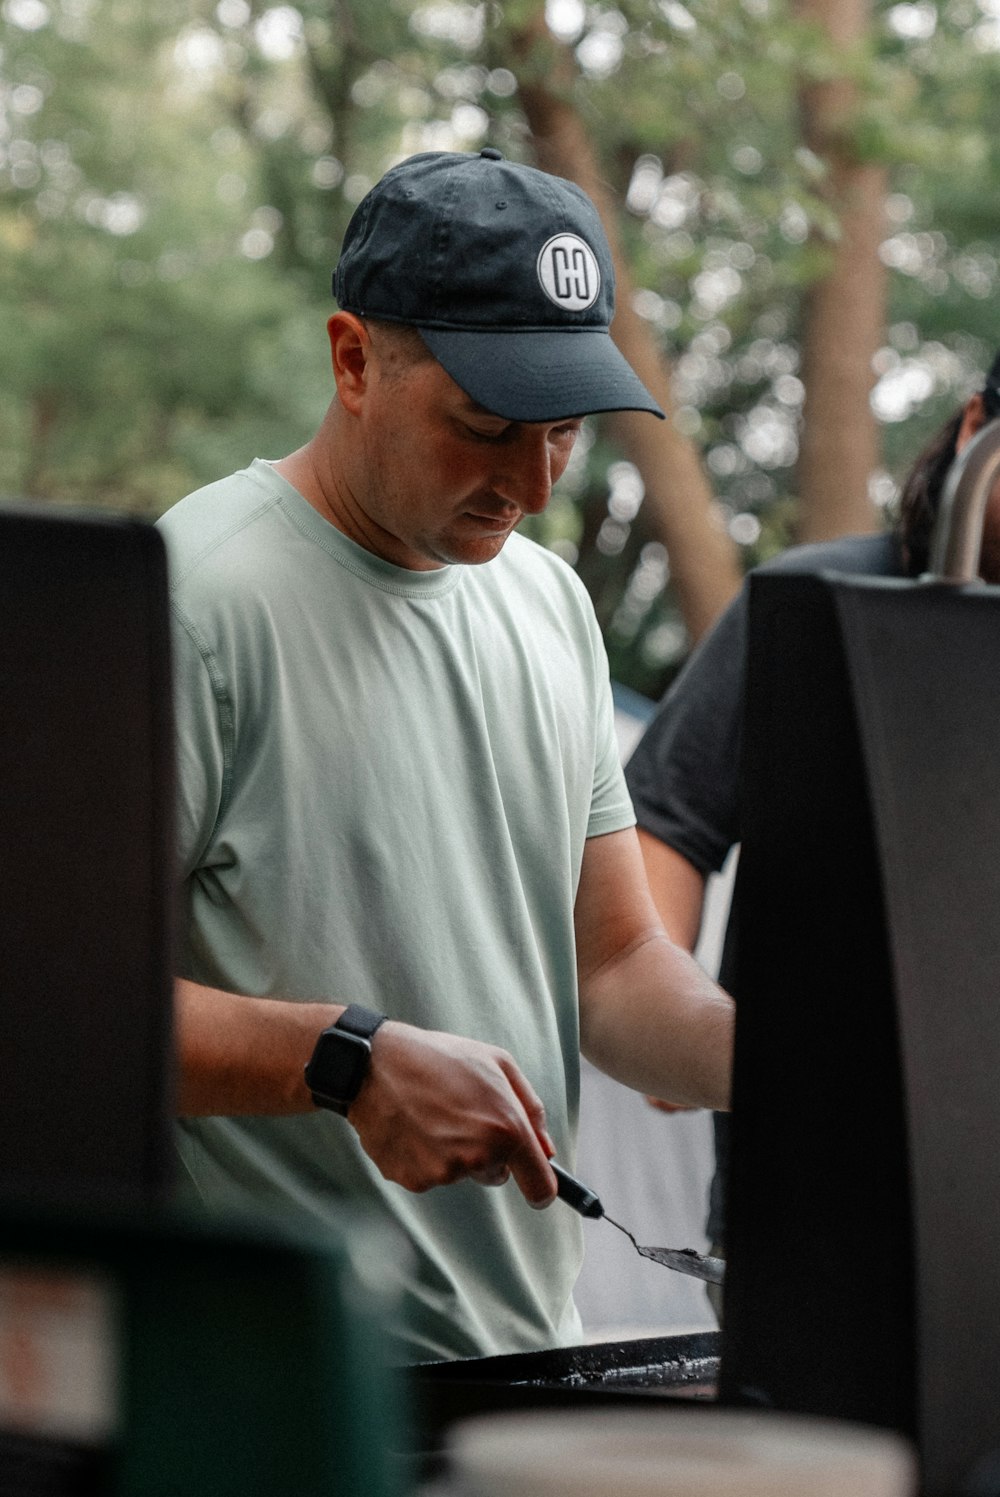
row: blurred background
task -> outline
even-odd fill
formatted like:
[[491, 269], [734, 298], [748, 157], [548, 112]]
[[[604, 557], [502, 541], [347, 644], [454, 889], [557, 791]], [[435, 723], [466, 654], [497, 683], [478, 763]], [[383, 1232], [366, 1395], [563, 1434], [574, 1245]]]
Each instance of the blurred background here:
[[618, 258], [620, 343], [669, 404], [671, 420], [592, 418], [555, 499], [532, 533], [575, 565], [594, 597], [618, 684], [656, 698], [748, 567], [793, 541], [876, 528], [890, 519], [901, 477], [935, 427], [979, 384], [1000, 340], [996, 185], [1000, 177], [1000, 0], [697, 0], [466, 2], [462, 0], [313, 0], [272, 6], [257, 0], [4, 0], [0, 46], [0, 495], [158, 514], [189, 490], [259, 456], [279, 457], [310, 436], [331, 395], [324, 331], [338, 241], [357, 201], [393, 160], [420, 150], [475, 150], [486, 143], [580, 181], [600, 202]]

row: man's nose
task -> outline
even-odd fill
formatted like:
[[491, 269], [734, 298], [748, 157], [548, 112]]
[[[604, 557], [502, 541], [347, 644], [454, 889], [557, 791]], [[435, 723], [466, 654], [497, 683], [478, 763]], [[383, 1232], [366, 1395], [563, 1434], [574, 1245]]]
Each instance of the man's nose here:
[[546, 506], [552, 493], [552, 457], [546, 433], [529, 430], [519, 436], [517, 441], [504, 449], [491, 484], [495, 491], [518, 506], [526, 514], [540, 513]]

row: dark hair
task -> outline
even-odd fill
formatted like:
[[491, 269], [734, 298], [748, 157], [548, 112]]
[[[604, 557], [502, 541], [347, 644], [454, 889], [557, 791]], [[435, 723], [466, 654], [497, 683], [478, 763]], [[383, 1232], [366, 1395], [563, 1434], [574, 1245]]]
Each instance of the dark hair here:
[[911, 577], [919, 576], [928, 570], [930, 544], [947, 474], [955, 457], [957, 438], [965, 414], [962, 406], [921, 452], [906, 478], [899, 499], [897, 528], [902, 547], [906, 574]]
[[[907, 576], [918, 576], [928, 569], [930, 544], [947, 474], [956, 456], [956, 443], [966, 409], [963, 405], [947, 422], [921, 452], [905, 480], [899, 500], [897, 530], [902, 546]], [[980, 395], [987, 420], [1000, 415], [1000, 353], [992, 365]]]
[[399, 373], [419, 363], [432, 359], [432, 354], [415, 327], [364, 315], [363, 322], [377, 333], [377, 344], [390, 373]]

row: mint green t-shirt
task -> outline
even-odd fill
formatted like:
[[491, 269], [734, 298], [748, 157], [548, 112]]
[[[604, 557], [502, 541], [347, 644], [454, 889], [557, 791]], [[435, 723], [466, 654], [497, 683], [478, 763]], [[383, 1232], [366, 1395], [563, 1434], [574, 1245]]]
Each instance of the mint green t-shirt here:
[[[322, 518], [268, 463], [258, 462], [185, 498], [160, 521], [168, 547], [176, 638], [179, 839], [184, 883], [180, 968], [190, 979], [249, 995], [358, 1002], [409, 1023], [478, 1038], [508, 1048], [542, 1099], [559, 1157], [572, 1166], [579, 1093], [579, 1031], [572, 909], [586, 840], [635, 821], [619, 763], [606, 657], [589, 600], [576, 575], [559, 559], [515, 533], [491, 563], [418, 572], [401, 569], [363, 550]], [[384, 1180], [345, 1119], [319, 1110], [303, 1117], [191, 1119], [180, 1124], [180, 1153], [191, 1184], [209, 1204], [277, 1207], [332, 1222], [347, 1200], [386, 1214], [410, 1243], [401, 1345], [413, 1361], [567, 1345], [580, 1335], [571, 1292], [582, 1258], [582, 1224], [568, 1208], [531, 1211], [513, 1184], [487, 1189], [467, 1181], [418, 1195]]]

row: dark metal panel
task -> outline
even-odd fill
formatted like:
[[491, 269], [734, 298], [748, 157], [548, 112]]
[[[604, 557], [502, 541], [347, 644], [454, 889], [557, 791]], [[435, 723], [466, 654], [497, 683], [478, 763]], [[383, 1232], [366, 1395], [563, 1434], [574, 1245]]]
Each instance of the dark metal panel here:
[[22, 1195], [66, 1203], [155, 1197], [170, 1178], [169, 1091], [171, 937], [173, 746], [165, 553], [157, 531], [137, 522], [39, 508], [0, 510], [0, 1180], [0, 1197]]
[[854, 691], [882, 870], [905, 1072], [915, 1231], [920, 1444], [927, 1492], [954, 1492], [975, 1462], [1000, 1445], [1000, 1406], [995, 1382], [1000, 1371], [1000, 1203], [996, 1159], [1000, 1127], [1000, 605], [1000, 588], [947, 588], [936, 584], [871, 586], [859, 581], [834, 587]]
[[743, 839], [738, 880], [738, 928], [732, 976], [737, 1005], [732, 1154], [726, 1241], [727, 1274], [720, 1391], [722, 1401], [849, 1418], [916, 1432], [909, 1184], [899, 1054], [878, 858], [846, 662], [829, 584], [816, 576], [770, 575], [752, 579], [750, 649], [744, 742]]

